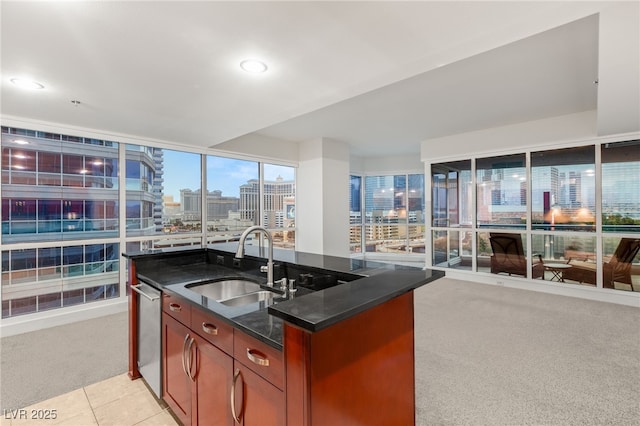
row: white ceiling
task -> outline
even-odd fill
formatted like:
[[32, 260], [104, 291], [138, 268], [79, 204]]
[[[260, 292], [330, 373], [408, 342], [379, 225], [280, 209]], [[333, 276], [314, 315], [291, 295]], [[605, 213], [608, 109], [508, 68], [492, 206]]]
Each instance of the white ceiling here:
[[[4, 117], [18, 117], [193, 146], [203, 149], [253, 132], [296, 142], [326, 136], [349, 144], [354, 156], [410, 155], [419, 153], [421, 140], [523, 121], [596, 109], [598, 27], [596, 14], [579, 20], [593, 7], [594, 2], [434, 2], [184, 2], [59, 2], [1, 1], [1, 111]], [[251, 57], [263, 59], [269, 66], [268, 72], [260, 76], [246, 74], [239, 69], [240, 60]], [[24, 92], [9, 83], [10, 77], [30, 76], [46, 86], [45, 90]], [[70, 100], [82, 102], [75, 107]]]

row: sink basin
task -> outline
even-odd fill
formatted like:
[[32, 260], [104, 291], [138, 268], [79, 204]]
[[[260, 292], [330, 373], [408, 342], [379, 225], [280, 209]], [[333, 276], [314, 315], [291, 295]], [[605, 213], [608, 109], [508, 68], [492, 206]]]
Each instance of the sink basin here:
[[258, 302], [263, 302], [268, 305], [273, 304], [273, 299], [275, 294], [270, 291], [262, 290], [234, 297], [219, 301], [224, 305], [236, 307]]
[[260, 285], [254, 282], [240, 278], [225, 278], [225, 279], [201, 283], [196, 283], [185, 286], [186, 288], [210, 299], [220, 301], [234, 298], [243, 295], [259, 292], [261, 289]]

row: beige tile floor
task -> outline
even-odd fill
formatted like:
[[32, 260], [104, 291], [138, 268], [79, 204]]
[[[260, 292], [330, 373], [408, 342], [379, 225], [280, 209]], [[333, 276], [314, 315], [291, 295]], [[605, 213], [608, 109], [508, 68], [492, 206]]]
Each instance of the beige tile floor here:
[[[141, 380], [130, 381], [126, 373], [89, 386], [35, 404], [18, 411], [1, 413], [0, 426], [42, 425], [77, 426], [107, 425], [120, 426], [174, 426], [178, 424], [167, 410], [164, 404], [159, 403]], [[38, 415], [43, 416], [48, 414], [50, 419], [37, 419]], [[55, 409], [55, 419], [53, 414]]]

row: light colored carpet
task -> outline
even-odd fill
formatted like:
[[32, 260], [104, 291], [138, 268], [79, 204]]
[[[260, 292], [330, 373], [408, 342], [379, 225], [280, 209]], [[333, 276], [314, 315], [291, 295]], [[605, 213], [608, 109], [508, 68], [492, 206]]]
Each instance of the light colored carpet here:
[[631, 307], [461, 281], [445, 278], [416, 290], [416, 382], [417, 421], [419, 425], [640, 425], [640, 309]]
[[[416, 380], [417, 424], [421, 426], [446, 425], [640, 425], [640, 309], [624, 306], [473, 283], [444, 278], [417, 290], [415, 299], [416, 315]], [[127, 368], [127, 319], [125, 313], [1, 339], [1, 407], [8, 409], [21, 407], [124, 373]]]
[[8, 337], [0, 338], [0, 409], [18, 409], [83, 387], [126, 372], [128, 364], [128, 314], [124, 312], [99, 318]]

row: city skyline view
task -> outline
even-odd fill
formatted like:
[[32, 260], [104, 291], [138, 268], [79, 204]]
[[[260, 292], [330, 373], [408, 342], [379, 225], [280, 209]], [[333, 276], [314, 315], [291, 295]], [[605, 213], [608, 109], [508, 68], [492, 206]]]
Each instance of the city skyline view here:
[[[208, 156], [207, 161], [208, 191], [220, 190], [224, 196], [231, 196], [238, 197], [240, 193], [240, 186], [245, 184], [250, 180], [258, 178], [258, 162], [220, 157]], [[164, 149], [164, 187], [163, 194], [172, 196], [176, 201], [180, 200], [180, 189], [196, 190], [200, 188], [200, 167], [192, 167], [199, 164], [199, 154]], [[284, 181], [294, 180], [295, 168], [284, 166], [264, 165], [265, 181], [275, 181], [279, 175]]]

